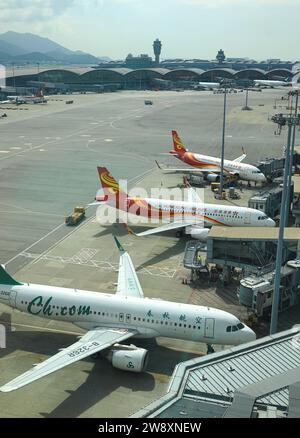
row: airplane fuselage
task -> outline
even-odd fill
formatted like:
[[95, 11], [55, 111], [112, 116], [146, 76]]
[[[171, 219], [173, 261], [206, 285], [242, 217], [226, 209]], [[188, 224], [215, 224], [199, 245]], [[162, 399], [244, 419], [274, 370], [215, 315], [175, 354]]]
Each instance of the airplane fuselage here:
[[208, 227], [215, 225], [240, 227], [251, 226], [256, 227], [271, 226], [275, 226], [274, 221], [260, 211], [252, 208], [218, 204], [211, 204], [183, 201], [150, 198], [130, 197], [126, 197], [121, 195], [118, 197], [114, 196], [106, 198], [106, 202], [111, 206], [135, 215], [151, 219], [160, 219], [164, 222], [186, 220], [191, 221], [196, 225]]
[[281, 87], [291, 86], [292, 84], [291, 82], [276, 80], [254, 80], [254, 83], [256, 87], [268, 87], [272, 88]]
[[[116, 328], [136, 331], [136, 337], [145, 338], [151, 338], [161, 336], [199, 342], [229, 345], [235, 345], [255, 339], [255, 335], [248, 327], [243, 325], [235, 316], [221, 310], [199, 306], [145, 298], [123, 297], [109, 294], [33, 284], [23, 284], [15, 286], [0, 285], [0, 302], [20, 311], [28, 314], [53, 320], [69, 322], [86, 330], [91, 330], [98, 327]], [[229, 326], [237, 329], [228, 331]]]
[[[259, 182], [265, 182], [266, 179], [262, 172], [256, 167], [252, 165], [237, 162], [229, 160], [224, 159], [224, 170], [225, 174], [238, 174], [239, 179], [248, 181]], [[198, 168], [202, 168], [205, 173], [205, 168], [207, 168], [209, 172], [213, 173], [215, 171], [220, 173], [221, 165], [221, 159], [219, 158], [209, 156], [195, 153], [191, 152], [185, 152], [184, 154], [176, 156], [177, 158], [189, 165]]]

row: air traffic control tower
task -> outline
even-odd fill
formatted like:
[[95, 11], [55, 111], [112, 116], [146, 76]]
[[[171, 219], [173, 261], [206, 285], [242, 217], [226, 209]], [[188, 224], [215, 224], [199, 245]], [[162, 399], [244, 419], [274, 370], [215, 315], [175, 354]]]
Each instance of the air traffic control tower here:
[[155, 66], [159, 66], [160, 62], [160, 58], [162, 45], [161, 41], [158, 39], [156, 39], [153, 44], [153, 46], [155, 57]]

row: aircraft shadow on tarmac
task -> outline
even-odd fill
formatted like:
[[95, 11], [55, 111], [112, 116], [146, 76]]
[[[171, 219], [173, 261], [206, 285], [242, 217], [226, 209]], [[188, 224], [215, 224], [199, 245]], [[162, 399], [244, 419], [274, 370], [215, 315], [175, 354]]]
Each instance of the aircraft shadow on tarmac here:
[[[146, 267], [154, 265], [164, 261], [168, 261], [170, 258], [183, 253], [185, 247], [186, 241], [181, 239], [178, 239], [175, 244], [167, 248], [162, 252], [159, 249], [158, 251], [152, 258], [148, 260], [139, 267], [137, 267], [137, 273], [140, 268], [146, 268]], [[173, 234], [172, 238], [173, 236], [174, 238], [174, 232]]]
[[[178, 238], [174, 245], [167, 247], [165, 251], [161, 252], [160, 250], [150, 259], [145, 263], [141, 264], [143, 265], [135, 268], [137, 271], [142, 268], [154, 265], [170, 258], [179, 254], [183, 253], [187, 240], [186, 238]], [[108, 225], [107, 228], [96, 234], [93, 237], [99, 238], [106, 235], [116, 235], [122, 238], [128, 234], [123, 224], [114, 224], [112, 225]], [[147, 226], [139, 226], [137, 227], [132, 227], [132, 231], [139, 233], [147, 230], [150, 228]], [[174, 238], [174, 231], [170, 231], [164, 232], [164, 236], [168, 236]], [[132, 236], [132, 239], [136, 239], [137, 242], [143, 238]], [[147, 239], [151, 239], [150, 235]]]
[[[191, 359], [198, 355], [171, 349], [158, 345], [155, 340], [135, 340], [131, 340], [135, 345], [149, 349], [149, 363], [146, 372], [138, 374], [128, 372], [116, 369], [112, 367], [108, 360], [102, 357], [96, 359], [89, 357], [81, 361], [81, 363], [88, 362], [94, 363], [92, 370], [83, 370], [87, 375], [86, 381], [74, 390], [63, 389], [70, 395], [50, 413], [39, 413], [43, 416], [48, 418], [59, 417], [70, 417], [74, 418], [79, 416], [95, 405], [100, 401], [119, 388], [125, 387], [131, 389], [132, 392], [148, 392], [153, 390], [155, 386], [155, 381], [154, 376], [150, 373], [154, 373], [166, 376], [166, 383], [178, 362]], [[51, 356], [58, 352], [58, 349], [68, 346], [76, 341], [76, 336], [64, 333], [54, 333], [34, 331], [14, 331], [7, 334], [7, 348], [0, 351], [0, 359], [18, 350], [25, 350], [31, 353], [40, 355]], [[59, 376], [54, 380], [58, 390], [62, 390], [63, 380], [59, 382]], [[71, 373], [75, 373], [71, 365], [65, 368]], [[118, 412], [111, 412], [112, 416], [118, 416]], [[20, 370], [19, 374], [28, 370]], [[17, 375], [12, 375], [11, 379], [17, 377]], [[51, 378], [51, 375], [44, 378]], [[8, 383], [1, 381], [1, 384]]]

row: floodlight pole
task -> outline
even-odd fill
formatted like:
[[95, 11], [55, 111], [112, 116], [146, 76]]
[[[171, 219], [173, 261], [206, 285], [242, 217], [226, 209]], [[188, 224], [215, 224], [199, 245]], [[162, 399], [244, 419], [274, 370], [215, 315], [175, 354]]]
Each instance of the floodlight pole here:
[[226, 114], [227, 94], [227, 87], [225, 84], [224, 99], [223, 118], [223, 123], [222, 138], [221, 157], [221, 165], [220, 184], [220, 191], [219, 193], [220, 195], [221, 200], [223, 196], [223, 187], [224, 167], [224, 159], [225, 139], [226, 119]]
[[289, 119], [288, 124], [288, 136], [286, 152], [285, 161], [284, 176], [283, 189], [281, 201], [279, 234], [277, 244], [276, 265], [273, 296], [272, 303], [272, 307], [270, 329], [270, 335], [277, 333], [278, 316], [280, 293], [281, 273], [283, 250], [284, 230], [286, 222], [286, 215], [287, 209], [286, 207], [288, 191], [288, 181], [289, 161], [291, 145], [292, 130], [293, 126], [292, 122]]

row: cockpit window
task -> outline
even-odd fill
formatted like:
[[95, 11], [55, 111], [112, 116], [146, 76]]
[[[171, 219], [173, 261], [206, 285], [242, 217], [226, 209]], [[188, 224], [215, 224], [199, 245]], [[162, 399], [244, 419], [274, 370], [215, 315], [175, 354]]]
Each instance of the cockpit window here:
[[244, 324], [240, 323], [234, 326], [227, 326], [226, 331], [227, 332], [235, 332], [239, 330], [242, 330], [245, 326]]

